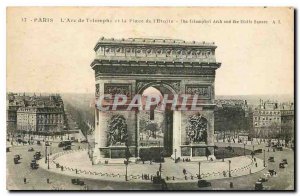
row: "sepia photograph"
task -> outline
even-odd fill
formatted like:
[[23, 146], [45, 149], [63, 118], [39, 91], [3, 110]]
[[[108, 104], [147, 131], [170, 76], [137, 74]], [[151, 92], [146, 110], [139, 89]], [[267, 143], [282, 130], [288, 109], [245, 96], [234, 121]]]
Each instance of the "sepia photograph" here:
[[10, 6], [6, 10], [6, 188], [10, 191], [31, 190], [63, 191], [67, 190], [89, 191], [114, 190], [137, 191], [292, 191], [296, 191], [295, 138], [294, 35], [294, 17], [295, 11], [293, 7], [17, 7]]

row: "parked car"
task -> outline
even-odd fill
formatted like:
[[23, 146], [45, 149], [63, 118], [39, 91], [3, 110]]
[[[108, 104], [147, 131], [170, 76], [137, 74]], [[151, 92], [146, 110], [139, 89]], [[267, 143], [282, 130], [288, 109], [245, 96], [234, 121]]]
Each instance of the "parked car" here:
[[63, 150], [71, 150], [71, 145], [67, 145], [69, 146], [65, 146], [64, 145]]
[[49, 141], [46, 141], [45, 144], [45, 146], [50, 146], [50, 145]]
[[80, 143], [87, 143], [89, 142], [85, 139], [83, 140], [81, 140]]
[[267, 171], [270, 173], [271, 177], [272, 176], [276, 174], [276, 171], [273, 169], [271, 169]]
[[39, 165], [39, 164], [36, 163], [36, 160], [32, 160], [30, 164], [31, 169], [38, 169]]
[[84, 181], [83, 181], [79, 179], [71, 179], [71, 183], [75, 185], [78, 185], [83, 186], [84, 185]]
[[285, 164], [282, 162], [280, 163], [279, 164], [279, 168], [285, 168]]
[[258, 182], [267, 182], [269, 180], [265, 178], [260, 178], [259, 177]]
[[19, 159], [15, 157], [14, 158], [14, 164], [18, 164], [19, 163]]
[[41, 158], [41, 154], [40, 151], [37, 151], [34, 155], [34, 159], [39, 160]]
[[29, 152], [34, 151], [33, 147], [30, 147], [28, 150]]
[[282, 159], [282, 161], [284, 164], [288, 164], [287, 159]]
[[14, 158], [18, 159], [19, 161], [21, 158], [22, 157], [18, 154], [13, 156], [15, 157]]
[[268, 161], [269, 159], [269, 162], [275, 162], [274, 157], [269, 157]]
[[253, 152], [255, 153], [262, 153], [262, 149], [258, 149]]
[[64, 140], [66, 141], [61, 141], [58, 145], [58, 147], [62, 147], [67, 146], [72, 144], [72, 141], [70, 140]]
[[259, 181], [255, 183], [255, 190], [263, 190], [264, 188], [262, 182], [259, 182]]
[[198, 187], [207, 187], [211, 186], [211, 183], [205, 180], [198, 180]]

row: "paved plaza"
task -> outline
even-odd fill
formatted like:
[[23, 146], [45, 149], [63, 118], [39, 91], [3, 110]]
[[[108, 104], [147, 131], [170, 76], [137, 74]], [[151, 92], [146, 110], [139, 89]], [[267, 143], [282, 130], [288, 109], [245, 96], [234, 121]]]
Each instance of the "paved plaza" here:
[[[55, 154], [50, 157], [51, 163], [51, 172], [63, 173], [74, 177], [78, 176], [86, 178], [98, 179], [116, 181], [124, 181], [125, 175], [125, 164], [104, 164], [92, 165], [87, 153], [86, 149], [81, 149], [79, 150], [68, 151]], [[230, 168], [232, 177], [247, 175], [264, 169], [262, 160], [257, 158], [256, 162], [249, 156], [241, 156], [223, 160], [207, 161], [201, 162], [200, 169], [200, 173], [202, 178], [207, 180], [225, 178], [229, 178], [229, 160], [231, 161]], [[162, 165], [162, 177], [166, 179], [171, 183], [180, 182], [197, 181], [197, 176], [199, 173], [199, 162], [179, 162], [175, 164], [171, 158], [165, 158], [165, 162]], [[160, 163], [155, 163], [145, 162], [144, 164], [141, 162], [128, 164], [128, 177], [129, 181], [148, 181], [141, 176], [146, 174], [150, 176], [149, 181], [152, 176], [156, 176], [160, 166]], [[40, 164], [42, 168], [46, 168], [48, 164], [43, 164], [43, 159]], [[56, 164], [60, 164], [60, 168], [56, 168]], [[187, 170], [185, 175], [182, 170]], [[257, 162], [257, 168], [255, 165]], [[63, 166], [63, 172], [61, 169]]]
[[[149, 181], [141, 178], [142, 174], [156, 175], [156, 173], [159, 168], [159, 163], [154, 163], [150, 166], [149, 162], [135, 164], [134, 162], [128, 165], [128, 182], [125, 181], [125, 167], [123, 164], [109, 165], [92, 165], [86, 152], [87, 144], [76, 143], [72, 148], [76, 151], [65, 151], [57, 147], [57, 143], [52, 143], [52, 157], [50, 155], [49, 170], [44, 157], [45, 147], [43, 142], [41, 146], [36, 145], [24, 146], [11, 146], [11, 152], [7, 152], [7, 189], [12, 190], [34, 190], [38, 189], [43, 190], [82, 190], [86, 189], [91, 190], [122, 190], [126, 189], [133, 190], [156, 190], [161, 188]], [[267, 190], [292, 190], [294, 187], [294, 151], [285, 147], [282, 151], [266, 151], [266, 159], [270, 156], [275, 156], [275, 162], [266, 162], [266, 169], [261, 168], [264, 153], [256, 155], [258, 165], [257, 170], [253, 169], [250, 174], [250, 168], [244, 169], [245, 174], [241, 169], [237, 172], [232, 172], [232, 177], [228, 177], [228, 159], [212, 162], [201, 162], [201, 177], [211, 182], [212, 187], [202, 188], [197, 187], [196, 179], [191, 180], [191, 176], [198, 174], [198, 162], [184, 162], [175, 163], [168, 157], [162, 165], [162, 177], [166, 179], [167, 175], [170, 179], [166, 181], [170, 190], [197, 190], [201, 189], [226, 190], [230, 189], [229, 185], [230, 181], [234, 185], [231, 189], [236, 190], [253, 190], [255, 181], [261, 177], [266, 177], [267, 169], [275, 169], [277, 173], [277, 177], [268, 177], [268, 182], [263, 183]], [[232, 158], [231, 170], [238, 169], [251, 163], [251, 157], [240, 156]], [[41, 151], [42, 155], [40, 162], [40, 168], [36, 170], [30, 169], [30, 164], [34, 152], [28, 152], [29, 147], [33, 147], [37, 151]], [[79, 186], [71, 183], [72, 178], [78, 178], [83, 180], [86, 186]], [[284, 158], [288, 159], [288, 164], [286, 168], [282, 169], [278, 169], [278, 164]], [[13, 164], [13, 158], [15, 154], [20, 154], [22, 158], [19, 164]], [[55, 157], [54, 162], [58, 162], [68, 168], [62, 171], [52, 162]], [[265, 144], [259, 145], [255, 144], [255, 149], [260, 148], [264, 148]], [[186, 180], [183, 174], [183, 169], [187, 170]], [[226, 146], [229, 144], [217, 143], [218, 146]], [[254, 147], [247, 144], [246, 149], [251, 149]], [[80, 167], [77, 175], [74, 167]], [[226, 177], [223, 176], [222, 170], [226, 170]], [[175, 176], [175, 181], [170, 177]], [[27, 182], [23, 183], [25, 177]], [[215, 175], [208, 175], [215, 172]], [[231, 144], [235, 146], [240, 144]], [[243, 163], [243, 166], [238, 164]], [[49, 179], [49, 184], [46, 180]], [[78, 149], [80, 145], [81, 150]], [[117, 176], [118, 172], [120, 177]]]

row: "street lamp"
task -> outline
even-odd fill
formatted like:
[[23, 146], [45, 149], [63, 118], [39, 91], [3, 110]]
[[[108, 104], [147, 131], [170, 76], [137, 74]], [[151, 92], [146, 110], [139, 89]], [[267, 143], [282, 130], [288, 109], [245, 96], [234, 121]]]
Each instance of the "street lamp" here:
[[264, 151], [264, 167], [266, 167], [265, 160], [265, 148]]
[[49, 159], [49, 154], [47, 155], [48, 159], [47, 157], [48, 161], [48, 171], [50, 169], [49, 164], [50, 160]]
[[159, 170], [160, 175], [160, 179], [161, 179], [162, 167], [162, 163], [160, 163]]
[[47, 162], [47, 146], [45, 146], [45, 165]]
[[126, 150], [125, 154], [126, 160], [124, 162], [126, 169], [125, 177], [125, 181], [129, 181], [128, 180], [127, 174], [128, 176], [127, 172], [128, 173], [127, 169], [128, 171], [128, 166], [129, 162], [130, 154], [129, 148], [127, 142], [126, 143]]
[[246, 143], [244, 143], [244, 156], [246, 156], [245, 151], [245, 147]]
[[201, 163], [200, 161], [199, 164], [199, 172], [198, 179], [201, 179], [200, 169]]
[[231, 160], [229, 160], [229, 177], [231, 177], [231, 169], [230, 168]]
[[175, 164], [176, 162], [176, 155], [177, 149], [174, 150], [175, 156]]

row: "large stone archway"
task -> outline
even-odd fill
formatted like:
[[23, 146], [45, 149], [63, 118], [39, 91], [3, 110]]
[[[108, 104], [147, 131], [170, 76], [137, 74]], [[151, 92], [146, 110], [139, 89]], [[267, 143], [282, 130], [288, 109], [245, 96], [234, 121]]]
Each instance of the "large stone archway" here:
[[[172, 114], [172, 121], [168, 122], [172, 130], [172, 157], [188, 157], [194, 159], [206, 158], [209, 156], [213, 157], [214, 151], [214, 93], [215, 71], [219, 68], [221, 64], [216, 62], [215, 53], [216, 46], [212, 43], [200, 42], [187, 42], [182, 40], [160, 39], [126, 39], [118, 40], [101, 38], [95, 46], [96, 57], [91, 66], [95, 72], [96, 86], [96, 100], [100, 95], [107, 94], [125, 94], [129, 100], [136, 94], [141, 94], [146, 88], [151, 87], [157, 88], [161, 93], [176, 94], [183, 95], [181, 94], [197, 95], [197, 110], [182, 111], [176, 107]], [[138, 111], [126, 111], [121, 109], [116, 111], [100, 111], [95, 109], [95, 147], [93, 155], [93, 160], [95, 164], [106, 160], [110, 161], [118, 155], [123, 159], [126, 148], [124, 144], [112, 145], [109, 144], [107, 130], [112, 116], [119, 115], [125, 118], [128, 134], [128, 141], [127, 145], [132, 157], [138, 158], [139, 154], [138, 129]], [[199, 115], [206, 119], [207, 133], [207, 138], [205, 142], [189, 142], [187, 130], [188, 122], [189, 118], [194, 115]]]

